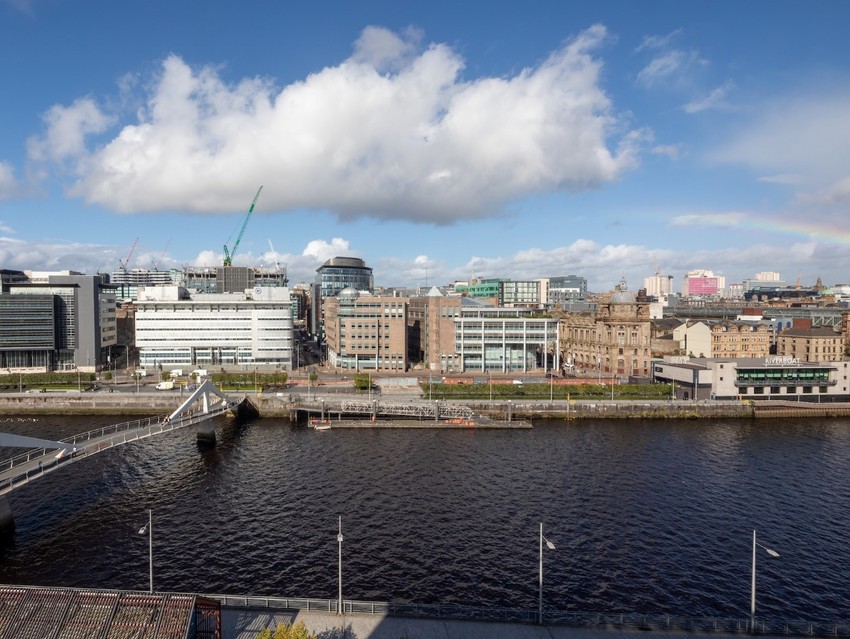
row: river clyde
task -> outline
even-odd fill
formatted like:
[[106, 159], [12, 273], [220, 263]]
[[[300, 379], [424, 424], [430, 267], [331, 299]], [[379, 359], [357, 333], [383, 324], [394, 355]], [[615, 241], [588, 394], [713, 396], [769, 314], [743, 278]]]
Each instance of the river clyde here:
[[[194, 427], [126, 445], [71, 465], [8, 495], [18, 529], [0, 552], [0, 583], [139, 589], [148, 587], [148, 542], [138, 531], [153, 510], [154, 577], [156, 590], [334, 598], [337, 594], [337, 516], [343, 521], [343, 594], [345, 598], [537, 608], [539, 521], [555, 547], [544, 555], [545, 607], [576, 611], [660, 613], [748, 618], [753, 528], [760, 542], [781, 553], [779, 559], [758, 552], [758, 616], [827, 621], [850, 619], [850, 548], [846, 542], [850, 513], [850, 421], [841, 419], [778, 420], [538, 421], [531, 430], [335, 430], [320, 432], [267, 418], [243, 426], [221, 419], [215, 449], [197, 447]], [[56, 439], [122, 420], [108, 417], [0, 417], [0, 430]]]

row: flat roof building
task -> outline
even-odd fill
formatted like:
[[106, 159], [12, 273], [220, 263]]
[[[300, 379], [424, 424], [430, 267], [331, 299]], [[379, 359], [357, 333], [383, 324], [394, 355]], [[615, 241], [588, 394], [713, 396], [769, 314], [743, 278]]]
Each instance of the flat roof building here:
[[135, 340], [141, 366], [156, 368], [183, 366], [206, 368], [259, 367], [292, 370], [294, 336], [291, 300], [288, 288], [255, 287], [242, 293], [200, 294], [191, 295], [184, 287], [147, 287], [140, 289], [135, 320]]

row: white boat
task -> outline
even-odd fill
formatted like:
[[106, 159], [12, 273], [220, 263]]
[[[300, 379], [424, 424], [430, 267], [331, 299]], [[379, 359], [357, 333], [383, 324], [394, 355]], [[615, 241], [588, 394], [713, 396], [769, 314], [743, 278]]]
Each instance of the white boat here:
[[331, 428], [331, 424], [329, 423], [320, 423], [315, 426], [315, 430], [320, 431], [330, 430]]

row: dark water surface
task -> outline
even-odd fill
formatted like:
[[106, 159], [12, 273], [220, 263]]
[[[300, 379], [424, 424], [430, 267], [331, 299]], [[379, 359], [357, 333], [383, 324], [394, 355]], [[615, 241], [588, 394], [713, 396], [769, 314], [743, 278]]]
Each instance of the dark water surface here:
[[[557, 549], [544, 554], [546, 607], [582, 611], [690, 614], [745, 618], [749, 613], [752, 530], [758, 529], [759, 541], [781, 553], [779, 560], [758, 554], [758, 610], [761, 615], [810, 620], [850, 619], [850, 421], [618, 421], [540, 422], [528, 431], [342, 430], [318, 432], [269, 418], [242, 427], [220, 420], [216, 449], [198, 449], [193, 428], [126, 445], [73, 464], [8, 495], [18, 525], [13, 538], [0, 552], [0, 583], [143, 589], [148, 586], [148, 544], [138, 531], [153, 508], [155, 585], [158, 590], [334, 598], [337, 594], [337, 515], [343, 515], [343, 590], [345, 598], [537, 607], [539, 521]], [[81, 417], [0, 419], [0, 430], [58, 438], [121, 419]]]

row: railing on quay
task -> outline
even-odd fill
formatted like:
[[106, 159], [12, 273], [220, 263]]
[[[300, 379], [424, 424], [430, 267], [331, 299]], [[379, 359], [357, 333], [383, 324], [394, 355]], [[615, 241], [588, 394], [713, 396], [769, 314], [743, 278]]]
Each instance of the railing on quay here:
[[[548, 625], [604, 629], [656, 631], [675, 631], [701, 633], [744, 634], [831, 637], [850, 637], [850, 623], [758, 619], [752, 629], [750, 619], [667, 615], [661, 614], [568, 612], [547, 610], [544, 617]], [[343, 613], [379, 614], [391, 616], [537, 624], [539, 610], [504, 607], [465, 606], [453, 604], [422, 604], [349, 600], [343, 600]], [[201, 595], [219, 601], [222, 605], [231, 608], [280, 609], [301, 610], [336, 614], [339, 606], [338, 599], [258, 597], [212, 594]]]

